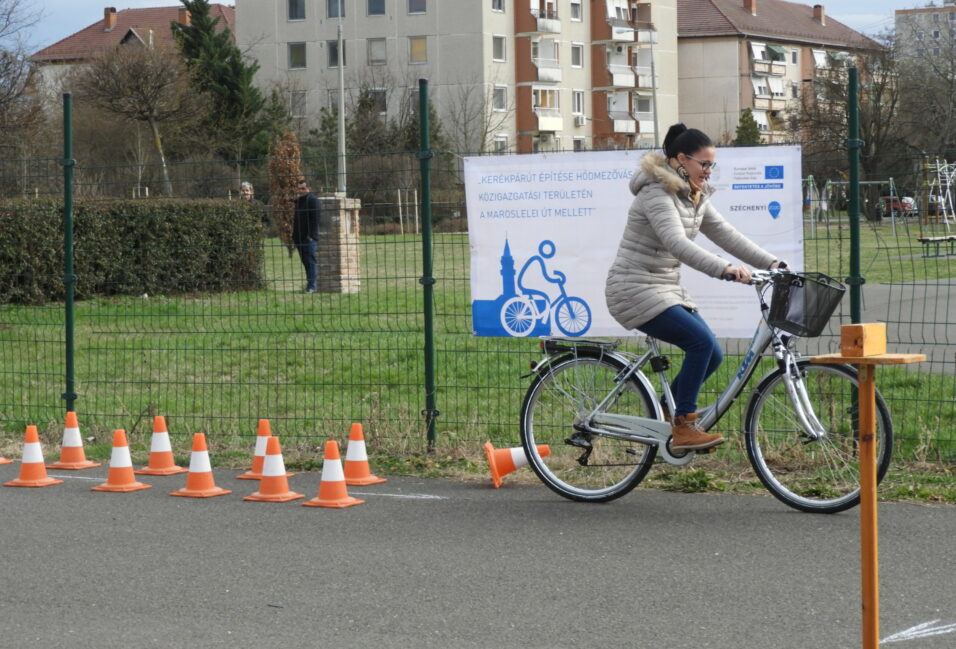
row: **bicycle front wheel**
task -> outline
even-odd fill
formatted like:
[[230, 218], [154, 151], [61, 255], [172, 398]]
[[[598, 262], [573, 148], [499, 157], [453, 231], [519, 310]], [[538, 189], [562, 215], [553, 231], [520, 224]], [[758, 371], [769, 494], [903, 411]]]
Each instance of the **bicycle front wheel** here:
[[[856, 370], [848, 366], [834, 365], [815, 365], [803, 360], [798, 366], [813, 409], [827, 434], [814, 441], [806, 435], [788, 393], [781, 369], [771, 373], [757, 386], [747, 408], [744, 427], [748, 456], [760, 480], [774, 496], [791, 507], [807, 512], [836, 513], [859, 504], [859, 455], [858, 382]], [[888, 408], [878, 392], [876, 398], [877, 483], [883, 478], [892, 456], [892, 424]]]
[[[554, 362], [534, 379], [527, 393], [522, 407], [521, 422], [522, 444], [532, 469], [549, 488], [569, 499], [588, 502], [602, 502], [612, 500], [629, 492], [641, 481], [653, 464], [656, 453], [655, 446], [584, 432], [582, 427], [588, 417], [617, 385], [617, 378], [626, 367], [622, 361], [606, 356], [568, 356]], [[654, 400], [644, 386], [632, 377], [617, 397], [606, 406], [608, 412], [655, 418]], [[540, 455], [538, 445], [549, 445], [550, 455]]]
[[568, 297], [556, 306], [554, 319], [556, 326], [564, 335], [572, 337], [584, 335], [591, 325], [591, 312], [586, 302], [576, 297]]

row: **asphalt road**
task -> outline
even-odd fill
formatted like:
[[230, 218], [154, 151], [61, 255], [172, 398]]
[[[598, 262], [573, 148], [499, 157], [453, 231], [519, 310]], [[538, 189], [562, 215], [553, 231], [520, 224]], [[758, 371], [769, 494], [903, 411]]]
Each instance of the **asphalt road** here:
[[[368, 502], [346, 510], [307, 509], [298, 501], [280, 504], [242, 502], [258, 485], [217, 471], [217, 483], [235, 493], [209, 500], [172, 498], [166, 494], [184, 485], [183, 476], [140, 478], [156, 487], [132, 494], [93, 493], [88, 489], [106, 475], [103, 467], [81, 472], [50, 471], [66, 480], [62, 485], [39, 489], [0, 488], [0, 645], [3, 649], [284, 648], [600, 648], [788, 649], [860, 647], [858, 516], [855, 511], [829, 517], [793, 512], [772, 498], [669, 493], [639, 490], [609, 505], [584, 505], [563, 500], [538, 484], [502, 486], [394, 477], [387, 484], [349, 490]], [[956, 508], [887, 503], [880, 506], [881, 637], [924, 625], [894, 646], [928, 649], [956, 646]], [[316, 472], [290, 478], [291, 488], [314, 497], [320, 476]], [[19, 464], [0, 466], [0, 482], [16, 477]]]

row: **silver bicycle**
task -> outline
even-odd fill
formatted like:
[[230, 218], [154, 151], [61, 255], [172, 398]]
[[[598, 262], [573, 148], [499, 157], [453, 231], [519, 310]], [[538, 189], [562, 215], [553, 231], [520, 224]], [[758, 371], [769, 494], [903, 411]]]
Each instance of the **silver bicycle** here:
[[[757, 382], [745, 407], [742, 428], [747, 456], [763, 485], [785, 504], [805, 512], [836, 513], [859, 504], [858, 431], [858, 382], [856, 369], [848, 365], [816, 365], [793, 349], [796, 339], [820, 335], [846, 288], [826, 275], [775, 270], [754, 272], [751, 284], [755, 287], [762, 316], [740, 366], [714, 403], [698, 411], [698, 424], [707, 431], [717, 423], [749, 384], [762, 357], [771, 355], [777, 366]], [[534, 471], [547, 486], [568, 499], [602, 503], [625, 495], [641, 482], [657, 457], [674, 466], [690, 465], [697, 453], [670, 450], [671, 424], [664, 420], [661, 398], [645, 372], [658, 375], [663, 402], [675, 413], [675, 406], [667, 375], [669, 363], [656, 340], [648, 336], [645, 353], [635, 354], [619, 350], [618, 343], [593, 340], [542, 338], [545, 358], [533, 366], [533, 379], [522, 405], [520, 434], [523, 448]], [[882, 479], [892, 458], [892, 420], [883, 398], [877, 392], [877, 481]], [[540, 456], [537, 447], [548, 444], [550, 455]]]

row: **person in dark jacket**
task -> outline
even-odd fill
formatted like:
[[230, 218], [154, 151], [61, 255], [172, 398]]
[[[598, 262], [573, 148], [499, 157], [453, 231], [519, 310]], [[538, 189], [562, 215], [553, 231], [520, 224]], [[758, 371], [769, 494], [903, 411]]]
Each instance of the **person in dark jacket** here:
[[303, 178], [298, 181], [298, 189], [299, 195], [296, 201], [293, 224], [292, 240], [298, 251], [305, 270], [307, 283], [305, 293], [315, 293], [317, 289], [317, 267], [316, 254], [320, 215], [320, 203], [318, 198], [312, 194], [307, 180]]

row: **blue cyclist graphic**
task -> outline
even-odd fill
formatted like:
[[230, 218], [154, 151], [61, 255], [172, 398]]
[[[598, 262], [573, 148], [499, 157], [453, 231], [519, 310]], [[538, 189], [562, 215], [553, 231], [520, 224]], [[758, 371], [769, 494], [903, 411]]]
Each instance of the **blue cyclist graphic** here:
[[[526, 261], [517, 277], [517, 295], [506, 300], [501, 308], [500, 319], [503, 329], [512, 336], [519, 337], [529, 336], [539, 322], [547, 327], [551, 321], [565, 335], [571, 337], [582, 336], [591, 325], [591, 312], [587, 303], [581, 298], [567, 295], [565, 288], [567, 277], [557, 269], [549, 273], [546, 261], [554, 257], [556, 250], [555, 244], [549, 240], [542, 240], [538, 247], [538, 254], [531, 257]], [[548, 292], [541, 288], [551, 289], [551, 285], [556, 285], [559, 293], [553, 300]]]

